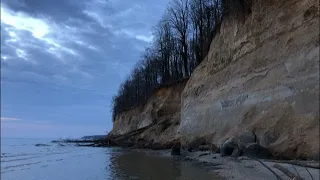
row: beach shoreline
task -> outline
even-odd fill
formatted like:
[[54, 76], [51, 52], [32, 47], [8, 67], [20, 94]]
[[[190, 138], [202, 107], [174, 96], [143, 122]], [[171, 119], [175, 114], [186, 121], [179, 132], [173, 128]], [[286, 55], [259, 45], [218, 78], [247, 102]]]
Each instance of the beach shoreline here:
[[[196, 166], [198, 166], [213, 173], [217, 176], [222, 179], [245, 180], [253, 180], [262, 179], [271, 180], [280, 178], [284, 180], [288, 180], [293, 179], [275, 167], [273, 165], [279, 165], [284, 168], [298, 177], [307, 180], [320, 179], [320, 166], [318, 161], [287, 160], [260, 159], [252, 158], [245, 156], [234, 157], [230, 156], [221, 156], [221, 154], [210, 151], [198, 151], [190, 152], [181, 148], [181, 155], [175, 156], [171, 156], [171, 149], [161, 149], [157, 150], [150, 148], [138, 148], [134, 146], [126, 148], [134, 151], [141, 151], [153, 155], [157, 155], [164, 156], [177, 159], [183, 161], [189, 161]], [[97, 142], [93, 142], [93, 144], [83, 145], [78, 146], [99, 147], [109, 147], [104, 144], [102, 145], [100, 141]]]
[[[271, 172], [268, 168], [275, 172], [281, 179], [286, 180], [291, 180], [288, 176], [278, 169], [274, 167], [275, 164], [279, 165], [285, 168], [291, 172], [297, 175], [306, 180], [319, 179], [320, 175], [319, 162], [313, 161], [284, 161], [278, 160], [260, 159], [256, 160], [245, 156], [241, 156], [236, 158], [230, 156], [226, 156], [222, 157], [219, 153], [213, 153], [209, 151], [197, 151], [193, 152], [183, 151], [181, 152], [181, 156], [171, 156], [171, 150], [161, 150], [139, 149], [132, 149], [136, 151], [141, 151], [152, 154], [157, 155], [170, 157], [185, 161], [189, 161], [196, 166], [197, 166], [213, 173], [220, 178], [228, 180], [230, 179], [235, 180], [255, 180], [259, 179], [264, 180], [277, 180], [277, 176]], [[300, 166], [293, 163], [298, 163], [308, 165], [309, 167]], [[319, 167], [317, 168], [313, 168], [309, 166]]]

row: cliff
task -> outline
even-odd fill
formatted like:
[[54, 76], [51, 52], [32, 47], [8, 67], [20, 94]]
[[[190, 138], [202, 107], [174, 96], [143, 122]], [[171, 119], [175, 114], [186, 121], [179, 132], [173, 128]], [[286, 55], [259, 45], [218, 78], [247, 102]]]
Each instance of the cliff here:
[[219, 144], [228, 138], [236, 136], [245, 131], [254, 131], [261, 145], [270, 148], [274, 154], [284, 154], [290, 157], [301, 157], [319, 153], [319, 28], [318, 1], [296, 0], [289, 1], [257, 1], [253, 3], [252, 13], [247, 16], [245, 21], [241, 22], [230, 18], [225, 20], [222, 25], [220, 33], [213, 41], [207, 58], [197, 68], [192, 75], [182, 95], [181, 120], [180, 131], [186, 143], [199, 136], [207, 136], [215, 144]]
[[134, 137], [132, 141], [141, 141], [141, 145], [146, 146], [155, 146], [156, 144], [163, 145], [168, 144], [169, 147], [175, 140], [180, 121], [181, 98], [181, 94], [185, 86], [187, 79], [175, 83], [158, 88], [153, 94], [153, 95], [145, 105], [134, 108], [119, 115], [117, 115], [114, 124], [113, 129], [110, 134], [110, 136], [117, 136], [124, 135], [133, 131], [144, 128], [149, 127], [146, 131], [139, 135]]
[[134, 140], [156, 144], [169, 144], [179, 139], [185, 147], [199, 138], [203, 138], [207, 141], [218, 146], [228, 139], [237, 137], [245, 132], [253, 132], [261, 146], [268, 148], [273, 155], [291, 158], [299, 158], [314, 157], [319, 154], [319, 6], [317, 0], [300, 0], [274, 1], [254, 0], [252, 5], [250, 13], [241, 18], [231, 15], [225, 17], [219, 31], [213, 40], [208, 55], [192, 74], [186, 85], [184, 83], [158, 90], [144, 107], [138, 107], [117, 116], [111, 135], [120, 135], [144, 127], [150, 126], [147, 130], [137, 136]]

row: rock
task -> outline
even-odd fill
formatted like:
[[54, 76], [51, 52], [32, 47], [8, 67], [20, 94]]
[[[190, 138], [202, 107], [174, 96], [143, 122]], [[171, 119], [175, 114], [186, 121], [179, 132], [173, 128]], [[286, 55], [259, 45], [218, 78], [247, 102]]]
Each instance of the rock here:
[[181, 142], [177, 143], [172, 147], [171, 151], [171, 155], [181, 155], [181, 143], [179, 143]]
[[240, 148], [236, 147], [235, 147], [231, 155], [231, 156], [236, 158], [242, 155], [242, 150]]
[[199, 150], [202, 151], [208, 151], [212, 148], [211, 147], [210, 145], [201, 145], [200, 147], [199, 145]]
[[202, 145], [206, 145], [207, 144], [205, 138], [201, 137], [202, 138], [197, 138], [190, 142], [189, 144], [188, 151], [190, 152], [195, 151], [200, 149], [198, 148]]
[[76, 146], [81, 147], [95, 147], [95, 144], [93, 143], [85, 144], [87, 143], [83, 144], [77, 143]]
[[234, 141], [233, 139], [230, 139], [226, 141], [220, 146], [220, 150], [221, 156], [229, 156], [233, 153], [234, 149], [238, 146], [237, 145]]
[[43, 144], [37, 144], [34, 146], [41, 147], [49, 146], [51, 145]]
[[267, 148], [263, 147], [256, 143], [252, 144], [251, 144], [244, 148], [243, 153], [244, 156], [253, 157], [263, 159], [267, 159], [272, 157], [271, 154]]
[[254, 132], [252, 131], [247, 131], [243, 133], [238, 137], [240, 143], [242, 144], [246, 144], [253, 143], [257, 142], [256, 136]]
[[121, 143], [121, 147], [126, 148], [132, 147], [134, 144], [132, 141], [124, 141], [122, 142]]
[[312, 153], [311, 157], [307, 158], [310, 160], [313, 160], [319, 162], [320, 160], [320, 152], [318, 151], [313, 153]]
[[274, 142], [279, 138], [280, 132], [277, 131], [273, 129], [272, 129], [270, 130], [269, 130], [262, 135], [260, 141], [259, 139], [259, 144], [263, 146], [268, 146]]
[[210, 149], [210, 151], [216, 153], [220, 153], [216, 151], [220, 151], [220, 150], [215, 144], [211, 144]]

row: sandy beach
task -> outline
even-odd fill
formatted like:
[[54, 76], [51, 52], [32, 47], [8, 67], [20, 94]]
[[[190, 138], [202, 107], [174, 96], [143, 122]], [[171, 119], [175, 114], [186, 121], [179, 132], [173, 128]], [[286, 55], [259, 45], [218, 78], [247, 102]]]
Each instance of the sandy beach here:
[[[205, 152], [183, 152], [183, 155], [188, 159], [198, 161], [200, 165], [203, 164], [203, 167], [209, 170], [214, 172], [218, 175], [225, 179], [244, 180], [277, 180], [277, 178], [274, 174], [258, 161], [251, 159], [247, 157], [240, 157], [236, 158], [230, 157], [223, 157], [222, 158], [220, 154], [203, 151]], [[306, 180], [319, 179], [320, 177], [320, 170], [316, 168], [308, 168], [296, 165], [274, 161], [268, 160], [259, 160], [262, 162], [277, 174], [284, 180], [291, 180], [288, 176], [273, 166], [276, 164], [278, 164], [284, 167], [288, 170], [295, 174], [299, 174], [301, 178]], [[309, 161], [298, 161], [302, 164], [307, 164], [311, 166], [319, 166], [319, 162]]]

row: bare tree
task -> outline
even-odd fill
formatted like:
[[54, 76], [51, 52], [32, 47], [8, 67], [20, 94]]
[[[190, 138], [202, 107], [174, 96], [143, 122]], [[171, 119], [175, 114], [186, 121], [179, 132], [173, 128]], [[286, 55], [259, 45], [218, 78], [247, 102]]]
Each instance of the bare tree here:
[[189, 0], [173, 0], [169, 9], [169, 15], [171, 23], [174, 29], [177, 33], [179, 43], [181, 43], [182, 50], [181, 54], [184, 68], [184, 76], [189, 76], [188, 67], [188, 45], [187, 40], [189, 20], [188, 15], [189, 17], [189, 8], [188, 3], [189, 5]]
[[196, 67], [208, 53], [210, 44], [214, 35], [221, 23], [223, 15], [223, 7], [228, 8], [228, 5], [223, 4], [223, 1], [232, 1], [230, 0], [173, 0], [168, 8], [166, 13], [154, 29], [154, 41], [150, 47], [142, 54], [141, 59], [135, 66], [131, 73], [121, 85], [117, 94], [112, 98], [113, 116], [114, 121], [117, 115], [121, 113], [137, 106], [144, 105], [152, 95], [154, 89], [166, 84], [180, 80], [185, 77], [189, 77], [192, 72]]

